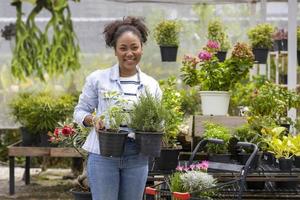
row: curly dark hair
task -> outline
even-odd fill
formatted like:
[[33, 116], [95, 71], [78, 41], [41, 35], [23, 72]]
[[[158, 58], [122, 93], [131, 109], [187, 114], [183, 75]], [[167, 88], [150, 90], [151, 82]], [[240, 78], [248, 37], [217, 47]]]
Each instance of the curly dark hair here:
[[128, 31], [133, 33], [138, 36], [142, 44], [146, 43], [149, 31], [144, 22], [143, 18], [131, 16], [126, 16], [128, 17], [125, 17], [121, 20], [117, 20], [110, 23], [105, 26], [103, 33], [105, 36], [105, 41], [107, 46], [116, 48], [116, 42], [117, 40], [123, 33]]

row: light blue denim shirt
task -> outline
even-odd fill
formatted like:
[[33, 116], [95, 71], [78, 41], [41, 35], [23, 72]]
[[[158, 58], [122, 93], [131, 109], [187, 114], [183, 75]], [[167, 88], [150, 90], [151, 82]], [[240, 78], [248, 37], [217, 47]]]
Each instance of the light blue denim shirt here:
[[[102, 114], [107, 108], [106, 102], [103, 96], [104, 93], [108, 91], [117, 91], [123, 94], [119, 78], [119, 65], [117, 64], [112, 67], [107, 69], [94, 71], [87, 78], [81, 94], [79, 98], [79, 101], [74, 111], [74, 120], [79, 124], [83, 125], [83, 121], [86, 116], [92, 113], [96, 110], [96, 115], [98, 116]], [[146, 87], [150, 91], [152, 95], [157, 95], [161, 98], [162, 92], [157, 81], [153, 78], [149, 76], [142, 72], [138, 66], [138, 76], [140, 83], [139, 87], [138, 85], [137, 97], [144, 92]], [[92, 128], [82, 148], [89, 152], [94, 153], [100, 154], [98, 137], [96, 133], [94, 128]]]

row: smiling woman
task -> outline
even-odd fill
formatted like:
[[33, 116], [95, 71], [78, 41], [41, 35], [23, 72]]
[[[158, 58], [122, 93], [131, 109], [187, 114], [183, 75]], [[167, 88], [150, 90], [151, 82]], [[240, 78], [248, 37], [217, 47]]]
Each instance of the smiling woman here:
[[[126, 104], [122, 110], [128, 117], [132, 109], [135, 102], [139, 100], [140, 95], [144, 93], [147, 88], [151, 95], [161, 97], [161, 91], [156, 80], [142, 72], [138, 65], [141, 59], [143, 51], [143, 45], [147, 40], [148, 30], [142, 19], [134, 17], [127, 17], [122, 20], [113, 21], [104, 28], [106, 46], [114, 48], [118, 63], [112, 67], [104, 70], [97, 70], [88, 76], [77, 106], [75, 107], [74, 117], [77, 122], [85, 126], [94, 126], [88, 136], [83, 148], [89, 152], [87, 167], [89, 183], [91, 190], [93, 200], [116, 200], [120, 199], [125, 200], [137, 200], [142, 198], [148, 172], [148, 157], [140, 154], [135, 139], [135, 135], [132, 130], [127, 127], [128, 121], [125, 120], [117, 125], [118, 133], [127, 132], [128, 136], [123, 144], [124, 148], [120, 156], [112, 156], [108, 157], [100, 153], [98, 135], [112, 128], [112, 122], [116, 116], [106, 115], [107, 111], [113, 109], [116, 105], [117, 101], [112, 105], [108, 103], [106, 94], [110, 92], [117, 92]], [[91, 114], [96, 110], [96, 118]], [[115, 143], [114, 139], [111, 139], [111, 143]]]

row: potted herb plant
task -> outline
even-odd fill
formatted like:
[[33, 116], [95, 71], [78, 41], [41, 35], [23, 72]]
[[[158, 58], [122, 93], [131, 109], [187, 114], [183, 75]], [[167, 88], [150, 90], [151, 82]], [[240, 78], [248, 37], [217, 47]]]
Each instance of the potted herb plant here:
[[272, 36], [274, 31], [274, 27], [271, 25], [266, 23], [264, 24], [259, 24], [256, 26], [250, 29], [247, 34], [250, 41], [251, 46], [253, 50], [253, 53], [255, 57], [255, 61], [259, 64], [266, 64], [269, 49], [273, 46]]
[[164, 107], [160, 98], [156, 95], [152, 94], [146, 89], [144, 93], [140, 95], [138, 102], [134, 104], [132, 111], [130, 113], [130, 120], [129, 127], [133, 129], [135, 133], [136, 142], [140, 149], [140, 153], [152, 157], [160, 157], [162, 139], [164, 128], [164, 122], [166, 113], [166, 109]]
[[210, 21], [208, 25], [208, 39], [214, 41], [218, 42], [220, 46], [219, 50], [217, 51], [216, 56], [219, 60], [221, 62], [222, 62], [226, 59], [226, 55], [228, 50], [230, 47], [230, 42], [223, 26], [220, 20], [212, 20], [214, 21]]
[[21, 132], [23, 140], [23, 146], [47, 146], [49, 145], [47, 133], [55, 128], [58, 124], [58, 122], [63, 121], [68, 117], [72, 116], [73, 110], [76, 103], [76, 97], [71, 95], [65, 94], [67, 95], [56, 96], [49, 92], [41, 92], [39, 93], [21, 93], [15, 98], [11, 101], [9, 105], [11, 109], [11, 113], [14, 118], [22, 125]]
[[160, 157], [155, 159], [155, 164], [154, 169], [165, 170], [174, 170], [178, 164], [178, 159], [180, 151], [182, 148], [178, 143], [177, 137], [180, 131], [180, 126], [183, 122], [183, 116], [184, 114], [181, 109], [182, 100], [182, 96], [176, 87], [176, 78], [172, 76], [166, 80], [161, 80], [160, 85], [162, 88], [163, 94], [162, 99], [162, 103], [167, 110], [168, 110], [164, 124], [165, 127], [163, 136], [162, 137], [162, 147]]
[[183, 66], [181, 68], [183, 82], [191, 87], [196, 86], [200, 86], [201, 106], [203, 115], [227, 115], [230, 97], [229, 90], [238, 82], [247, 76], [250, 68], [252, 67], [254, 58], [250, 48], [246, 43], [237, 43], [234, 47], [231, 56], [223, 62], [219, 62], [215, 55], [218, 48], [217, 42], [213, 41], [209, 41], [207, 44], [199, 54], [197, 58], [190, 56], [185, 56], [182, 62]]
[[120, 131], [120, 126], [123, 122], [128, 123], [128, 116], [126, 112], [124, 112], [125, 105], [126, 101], [121, 98], [120, 94], [116, 91], [109, 91], [103, 94], [108, 106], [107, 110], [103, 112], [99, 119], [103, 121], [105, 125], [105, 130], [99, 130], [98, 135], [99, 142], [101, 155], [109, 157], [119, 157], [123, 154], [124, 150], [125, 142], [128, 132]]
[[229, 129], [221, 125], [213, 123], [207, 122], [204, 125], [204, 131], [203, 135], [205, 139], [212, 139], [210, 138], [220, 139], [224, 141], [224, 144], [210, 144], [212, 143], [207, 144], [208, 159], [211, 161], [220, 162], [225, 162], [229, 163], [231, 159], [231, 155], [229, 153], [229, 143], [230, 139], [232, 136]]
[[160, 47], [161, 56], [161, 60], [164, 62], [176, 61], [179, 42], [180, 23], [178, 21], [174, 20], [164, 20], [159, 23], [156, 26], [154, 30], [154, 37], [157, 43]]

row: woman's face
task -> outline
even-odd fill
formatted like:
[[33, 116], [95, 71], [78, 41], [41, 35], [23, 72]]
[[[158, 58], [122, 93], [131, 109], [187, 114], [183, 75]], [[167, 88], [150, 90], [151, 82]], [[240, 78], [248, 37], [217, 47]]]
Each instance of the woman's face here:
[[138, 36], [133, 33], [129, 31], [124, 33], [117, 39], [116, 43], [115, 54], [117, 57], [119, 62], [120, 68], [120, 75], [123, 76], [130, 76], [135, 74], [136, 72], [136, 66], [139, 62], [141, 58], [143, 51], [142, 47], [141, 42]]

